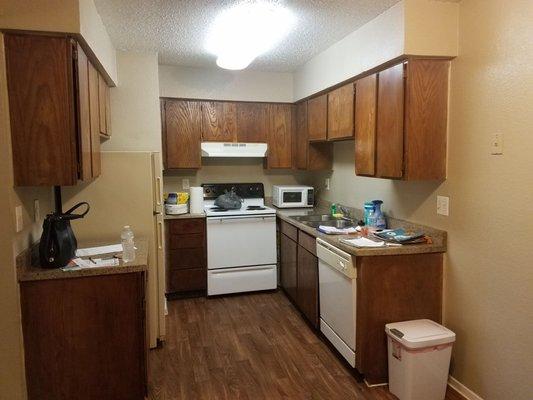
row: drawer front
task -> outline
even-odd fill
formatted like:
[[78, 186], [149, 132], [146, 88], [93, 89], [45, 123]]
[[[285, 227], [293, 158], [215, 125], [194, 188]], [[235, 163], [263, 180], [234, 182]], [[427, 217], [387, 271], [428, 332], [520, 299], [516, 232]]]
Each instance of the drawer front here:
[[170, 235], [170, 249], [173, 250], [177, 249], [194, 248], [202, 248], [205, 246], [204, 233], [197, 233], [199, 234], [176, 235]]
[[170, 230], [169, 228], [171, 234], [184, 234], [203, 233], [205, 230], [205, 218], [190, 218], [192, 219], [174, 220], [169, 220]]
[[207, 264], [206, 259], [205, 249], [203, 248], [187, 248], [176, 250], [169, 250], [169, 261], [168, 268], [171, 269], [203, 268], [205, 269]]
[[169, 270], [167, 276], [167, 293], [180, 292], [206, 290], [207, 288], [207, 273], [206, 269], [199, 269], [195, 268], [193, 269], [173, 270]]
[[296, 227], [282, 220], [280, 226], [281, 232], [285, 234], [285, 235], [289, 237], [296, 242], [298, 241], [298, 233], [297, 235], [298, 230]]
[[314, 255], [316, 256], [316, 238], [302, 231], [298, 231], [298, 243], [308, 251]]

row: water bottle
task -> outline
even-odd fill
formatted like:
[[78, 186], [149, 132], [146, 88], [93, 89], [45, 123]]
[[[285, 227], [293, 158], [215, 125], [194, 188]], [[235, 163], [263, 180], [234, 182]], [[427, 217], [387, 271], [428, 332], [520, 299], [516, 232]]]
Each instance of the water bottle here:
[[124, 227], [121, 233], [121, 240], [123, 248], [123, 254], [122, 258], [124, 262], [132, 262], [135, 258], [134, 235], [132, 230], [129, 225]]

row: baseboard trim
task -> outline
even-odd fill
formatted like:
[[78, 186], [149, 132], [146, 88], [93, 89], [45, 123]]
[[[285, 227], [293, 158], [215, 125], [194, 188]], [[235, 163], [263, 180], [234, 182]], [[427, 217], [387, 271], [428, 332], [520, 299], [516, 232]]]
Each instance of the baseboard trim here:
[[462, 396], [466, 399], [469, 400], [483, 400], [481, 397], [464, 385], [452, 376], [449, 376], [448, 385], [451, 387]]

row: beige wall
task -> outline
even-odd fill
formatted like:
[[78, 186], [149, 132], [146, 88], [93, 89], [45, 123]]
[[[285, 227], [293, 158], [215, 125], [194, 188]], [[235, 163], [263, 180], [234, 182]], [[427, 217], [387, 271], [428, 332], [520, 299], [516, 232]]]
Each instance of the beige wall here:
[[[325, 193], [326, 199], [360, 207], [364, 200], [383, 198], [386, 210], [392, 215], [447, 230], [449, 239], [449, 250], [446, 257], [445, 324], [457, 333], [451, 375], [485, 399], [531, 399], [533, 366], [533, 271], [531, 267], [533, 232], [533, 116], [531, 112], [533, 93], [528, 89], [533, 81], [533, 27], [531, 21], [533, 2], [525, 0], [511, 2], [471, 0], [460, 3], [459, 57], [452, 62], [448, 179], [444, 182], [398, 182], [353, 176], [354, 160], [353, 141], [335, 144], [334, 172], [331, 176], [331, 190]], [[504, 155], [490, 156], [491, 133], [500, 132], [505, 134]], [[436, 216], [436, 194], [450, 196], [450, 217]], [[323, 185], [324, 174], [317, 178], [317, 184]]]
[[176, 66], [159, 65], [160, 93], [161, 97], [174, 97], [204, 99], [277, 102], [293, 102], [293, 78], [291, 73], [250, 71], [246, 70], [240, 71], [230, 71], [217, 68], [195, 68]]

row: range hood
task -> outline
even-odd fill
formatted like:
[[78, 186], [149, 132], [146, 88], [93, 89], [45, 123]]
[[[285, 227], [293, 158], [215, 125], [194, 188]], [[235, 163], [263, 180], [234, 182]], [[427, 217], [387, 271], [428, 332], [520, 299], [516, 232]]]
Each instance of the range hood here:
[[230, 157], [234, 158], [241, 157], [265, 157], [267, 150], [267, 143], [243, 143], [221, 142], [201, 142], [202, 157]]

